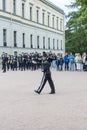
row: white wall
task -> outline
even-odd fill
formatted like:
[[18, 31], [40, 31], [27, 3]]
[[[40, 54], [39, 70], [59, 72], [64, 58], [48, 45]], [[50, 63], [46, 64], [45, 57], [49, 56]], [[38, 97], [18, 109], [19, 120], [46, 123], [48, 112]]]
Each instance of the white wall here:
[[[55, 49], [57, 49], [57, 40], [59, 40], [59, 49], [61, 46], [60, 42], [62, 39], [63, 45], [63, 49], [65, 49], [64, 31], [64, 23], [63, 25], [63, 29], [62, 31], [58, 30], [56, 30], [56, 17], [59, 17], [59, 30], [60, 28], [60, 19], [63, 19], [63, 24], [64, 22], [64, 15], [62, 14], [50, 7], [40, 1], [36, 0], [26, 0], [25, 5], [25, 18], [27, 19], [24, 19], [20, 17], [17, 17], [22, 15], [21, 14], [22, 11], [21, 8], [21, 4], [22, 4], [21, 0], [18, 0], [17, 3], [17, 8], [16, 10], [18, 16], [12, 15], [13, 11], [13, 7], [12, 0], [8, 0], [7, 3], [6, 8], [7, 12], [11, 12], [10, 13], [2, 12], [4, 11], [0, 12], [3, 18], [0, 18], [0, 53], [4, 51], [4, 50], [9, 52], [13, 52], [15, 50], [22, 51], [26, 51], [30, 50], [32, 51], [35, 49], [30, 49], [30, 34], [34, 35], [33, 36], [33, 47], [36, 48], [37, 46], [37, 36], [41, 37], [40, 38], [40, 49], [37, 51], [44, 51], [42, 50], [43, 46], [43, 37], [45, 37], [45, 43], [46, 51], [50, 51], [48, 49], [48, 38], [50, 38], [50, 42], [52, 51], [57, 52], [55, 53], [61, 52], [59, 53], [64, 53], [64, 50], [53, 50], [53, 39], [55, 39]], [[3, 47], [3, 29], [6, 29], [7, 31], [7, 43], [8, 47], [7, 48]], [[19, 48], [13, 48], [14, 45], [13, 40], [13, 31], [17, 31], [17, 47]], [[34, 4], [32, 5], [33, 11], [33, 16], [32, 14], [33, 20], [35, 22], [29, 21], [29, 8], [30, 4]], [[40, 24], [37, 24], [36, 21], [36, 14], [37, 6], [41, 8], [39, 8], [40, 17], [39, 22], [40, 20]], [[25, 43], [26, 49], [22, 48], [22, 33], [25, 33]], [[45, 11], [45, 26], [42, 25], [42, 16], [43, 8]], [[48, 11], [50, 14], [50, 26], [51, 28], [47, 27], [48, 23], [47, 21]], [[55, 16], [54, 20], [55, 22], [55, 29], [52, 28], [52, 17], [54, 14]], [[2, 9], [2, 0], [0, 2], [0, 9]], [[14, 21], [18, 20], [17, 21], [17, 22]]]

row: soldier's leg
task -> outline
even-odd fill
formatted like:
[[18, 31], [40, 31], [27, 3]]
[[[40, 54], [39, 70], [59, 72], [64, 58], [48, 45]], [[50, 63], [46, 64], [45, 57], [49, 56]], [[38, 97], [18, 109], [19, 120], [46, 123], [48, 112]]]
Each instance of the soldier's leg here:
[[17, 72], [17, 62], [15, 62], [15, 68]]
[[9, 72], [9, 63], [7, 63], [7, 69]]
[[14, 72], [14, 62], [13, 64], [13, 68], [12, 68]]
[[3, 64], [3, 72], [6, 72], [6, 64]]
[[41, 83], [39, 87], [35, 92], [38, 92], [36, 93], [40, 94], [46, 83], [47, 79], [45, 75], [45, 73], [42, 78]]
[[55, 93], [55, 89], [53, 81], [51, 77], [51, 73], [48, 78], [48, 81], [51, 89], [51, 93]]

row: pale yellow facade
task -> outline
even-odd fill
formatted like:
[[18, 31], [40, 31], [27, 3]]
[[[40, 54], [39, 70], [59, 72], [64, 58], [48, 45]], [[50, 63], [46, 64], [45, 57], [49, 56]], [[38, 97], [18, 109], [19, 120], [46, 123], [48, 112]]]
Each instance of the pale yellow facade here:
[[[50, 51], [51, 50], [57, 53], [63, 53], [64, 55], [65, 49], [65, 37], [64, 22], [64, 18], [65, 16], [63, 10], [53, 4], [47, 0], [5, 0], [0, 0], [0, 25], [1, 29], [0, 30], [0, 34], [2, 34], [3, 29], [6, 29], [6, 40], [8, 48], [4, 47], [3, 46], [3, 38], [0, 38], [0, 47], [3, 51], [9, 49], [10, 51], [10, 49], [22, 51], [33, 51], [37, 49], [37, 51], [42, 51], [46, 49], [46, 51]], [[15, 29], [18, 35], [17, 40], [17, 47], [14, 47], [13, 32]], [[19, 36], [19, 34], [23, 33], [23, 31], [26, 36], [25, 39], [25, 44], [26, 44], [25, 48], [22, 48], [22, 37]], [[33, 35], [33, 47], [32, 49], [28, 43], [27, 45], [27, 41], [31, 42], [30, 41], [30, 37], [28, 37], [28, 32], [29, 30], [29, 35]], [[38, 35], [40, 38], [39, 40], [41, 41], [40, 46], [40, 48], [37, 48], [37, 43], [34, 43], [37, 41], [36, 38]], [[43, 37], [45, 37], [45, 42], [46, 46], [47, 47], [43, 48]], [[50, 50], [48, 47], [48, 38], [50, 38]], [[3, 10], [3, 1], [5, 1], [5, 10]], [[53, 38], [55, 42], [55, 49], [51, 46], [53, 46]], [[32, 10], [32, 12], [30, 12], [30, 7]], [[32, 20], [31, 21], [30, 14], [32, 18]], [[48, 21], [48, 16], [49, 18], [49, 24]], [[15, 1], [15, 7], [14, 5], [14, 1]], [[9, 38], [11, 35], [11, 39]], [[14, 11], [15, 9], [15, 13]], [[38, 16], [37, 14], [38, 12]], [[37, 20], [38, 18], [38, 22]], [[42, 37], [42, 41], [41, 39]]]

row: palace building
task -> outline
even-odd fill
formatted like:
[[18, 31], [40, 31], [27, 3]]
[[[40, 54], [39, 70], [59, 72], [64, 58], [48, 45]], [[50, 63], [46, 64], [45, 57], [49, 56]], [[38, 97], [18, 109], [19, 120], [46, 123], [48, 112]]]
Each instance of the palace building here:
[[65, 52], [65, 38], [64, 19], [65, 15], [63, 10], [58, 7], [52, 3], [47, 0], [0, 0], [0, 54], [2, 54], [2, 52], [6, 52], [9, 54], [13, 53], [15, 51], [19, 52], [17, 53], [26, 52], [33, 52], [37, 51], [40, 52], [47, 51], [45, 52], [51, 51], [55, 53], [59, 53], [64, 54]]

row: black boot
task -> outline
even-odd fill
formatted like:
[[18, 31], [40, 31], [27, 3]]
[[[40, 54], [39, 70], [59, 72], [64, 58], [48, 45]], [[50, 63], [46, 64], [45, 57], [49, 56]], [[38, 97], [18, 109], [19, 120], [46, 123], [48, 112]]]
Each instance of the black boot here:
[[41, 93], [36, 90], [34, 90], [35, 93], [39, 94]]
[[55, 94], [55, 91], [52, 91], [48, 94]]

